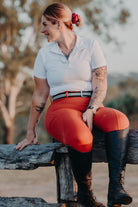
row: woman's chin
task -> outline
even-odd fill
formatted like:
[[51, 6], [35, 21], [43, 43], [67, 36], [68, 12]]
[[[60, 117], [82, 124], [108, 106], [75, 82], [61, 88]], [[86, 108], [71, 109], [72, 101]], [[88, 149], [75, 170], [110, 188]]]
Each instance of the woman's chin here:
[[52, 42], [54, 40], [48, 36], [46, 37], [48, 42]]
[[51, 42], [55, 40], [49, 39], [47, 37], [48, 42]]
[[47, 41], [50, 42], [56, 41], [56, 39], [54, 38], [47, 37]]

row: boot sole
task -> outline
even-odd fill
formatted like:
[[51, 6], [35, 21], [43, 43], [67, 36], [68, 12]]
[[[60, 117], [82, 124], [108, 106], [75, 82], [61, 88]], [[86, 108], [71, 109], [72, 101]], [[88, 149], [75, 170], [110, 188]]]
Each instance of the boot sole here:
[[118, 204], [122, 204], [127, 205], [131, 203], [132, 202], [132, 198], [129, 196], [125, 196], [127, 197], [122, 197], [122, 198], [117, 200], [116, 203]]
[[129, 196], [125, 196], [127, 197], [123, 197], [117, 200], [111, 204], [108, 205], [108, 207], [121, 207], [122, 203], [123, 205], [127, 205], [130, 204], [132, 202], [132, 198]]

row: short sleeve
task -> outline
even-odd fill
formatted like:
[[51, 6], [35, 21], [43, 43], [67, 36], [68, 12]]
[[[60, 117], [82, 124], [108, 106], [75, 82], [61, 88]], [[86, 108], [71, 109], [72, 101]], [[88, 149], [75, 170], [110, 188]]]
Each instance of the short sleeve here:
[[106, 61], [104, 55], [100, 46], [97, 40], [95, 40], [93, 44], [92, 52], [91, 59], [91, 67], [92, 69], [101, 67], [106, 65]]
[[45, 79], [47, 78], [47, 73], [43, 59], [43, 57], [40, 51], [39, 51], [35, 61], [34, 68], [34, 76], [38, 78]]

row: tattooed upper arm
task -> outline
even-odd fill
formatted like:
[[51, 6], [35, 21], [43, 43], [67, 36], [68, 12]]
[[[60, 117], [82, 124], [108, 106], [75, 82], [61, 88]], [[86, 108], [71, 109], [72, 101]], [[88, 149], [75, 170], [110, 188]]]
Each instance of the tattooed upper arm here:
[[106, 80], [107, 76], [107, 66], [102, 66], [104, 67], [97, 68], [92, 70], [92, 74], [93, 80], [102, 81]]
[[100, 89], [100, 90], [104, 89], [102, 90], [106, 90], [107, 86], [107, 68], [106, 66], [102, 66], [104, 67], [97, 68], [92, 71], [92, 84], [93, 92], [94, 92]]

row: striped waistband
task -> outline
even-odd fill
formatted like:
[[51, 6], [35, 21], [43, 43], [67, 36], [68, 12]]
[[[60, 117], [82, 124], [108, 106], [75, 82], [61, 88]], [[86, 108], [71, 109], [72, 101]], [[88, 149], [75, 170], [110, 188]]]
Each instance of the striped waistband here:
[[77, 92], [73, 91], [75, 92], [68, 91], [66, 92], [62, 92], [64, 93], [57, 94], [52, 97], [53, 102], [54, 101], [58, 99], [70, 97], [91, 97], [92, 93], [92, 91], [75, 91]]

